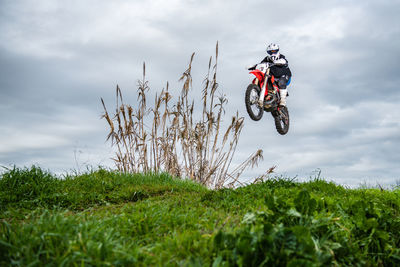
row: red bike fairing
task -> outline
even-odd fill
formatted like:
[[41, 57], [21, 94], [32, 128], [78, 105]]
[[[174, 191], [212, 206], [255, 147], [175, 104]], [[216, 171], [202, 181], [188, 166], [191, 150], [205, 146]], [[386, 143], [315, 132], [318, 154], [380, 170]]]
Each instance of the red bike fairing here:
[[[260, 83], [260, 87], [261, 89], [265, 81], [264, 78], [265, 78], [265, 74], [259, 70], [254, 70], [249, 73], [254, 74], [259, 81]], [[272, 74], [271, 78], [271, 82], [274, 88], [279, 92], [279, 87], [274, 84], [275, 78]], [[265, 93], [265, 97], [268, 93], [268, 88], [266, 88]], [[255, 82], [255, 80], [253, 80], [253, 85]]]
[[[258, 70], [254, 70], [250, 72], [251, 74], [255, 75], [257, 79], [258, 79], [260, 84], [259, 83], [260, 88], [262, 88], [265, 81], [265, 75], [262, 71]], [[268, 93], [268, 88], [266, 88], [264, 96], [265, 94], [265, 97]], [[255, 82], [255, 78], [253, 81], [253, 85]]]

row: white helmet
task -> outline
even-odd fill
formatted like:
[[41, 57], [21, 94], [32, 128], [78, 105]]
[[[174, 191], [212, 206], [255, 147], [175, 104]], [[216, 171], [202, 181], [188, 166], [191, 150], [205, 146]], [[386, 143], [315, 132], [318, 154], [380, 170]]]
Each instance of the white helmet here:
[[277, 59], [279, 58], [279, 45], [272, 43], [268, 45], [267, 49], [267, 53], [274, 59], [274, 58]]

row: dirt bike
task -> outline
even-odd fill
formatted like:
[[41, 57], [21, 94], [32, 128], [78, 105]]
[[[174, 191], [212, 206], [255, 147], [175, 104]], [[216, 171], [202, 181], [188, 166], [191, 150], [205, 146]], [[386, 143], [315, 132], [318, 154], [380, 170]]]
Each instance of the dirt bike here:
[[[252, 120], [257, 121], [261, 119], [264, 112], [271, 112], [275, 122], [275, 127], [279, 134], [283, 135], [287, 133], [289, 129], [289, 113], [286, 106], [279, 106], [280, 98], [279, 88], [277, 82], [278, 82], [273, 75], [270, 75], [270, 68], [275, 64], [265, 63], [261, 63], [247, 69], [251, 71], [249, 73], [256, 76], [246, 90], [245, 97], [245, 103], [247, 112]], [[266, 81], [266, 86], [263, 85]]]

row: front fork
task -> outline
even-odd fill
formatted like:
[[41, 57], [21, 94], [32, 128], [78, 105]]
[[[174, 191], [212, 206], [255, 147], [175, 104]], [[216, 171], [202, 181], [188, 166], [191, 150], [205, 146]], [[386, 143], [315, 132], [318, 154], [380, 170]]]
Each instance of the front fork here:
[[267, 85], [270, 71], [269, 67], [266, 72], [263, 85], [261, 89], [261, 91], [258, 102], [259, 107], [263, 107], [265, 94], [266, 92]]

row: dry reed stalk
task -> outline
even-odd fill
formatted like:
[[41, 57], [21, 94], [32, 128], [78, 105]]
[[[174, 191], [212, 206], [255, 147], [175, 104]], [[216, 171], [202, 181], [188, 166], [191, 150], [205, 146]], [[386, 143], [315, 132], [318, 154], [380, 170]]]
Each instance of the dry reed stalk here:
[[277, 166], [273, 166], [269, 168], [266, 173], [261, 175], [254, 179], [254, 182], [253, 180], [252, 184], [261, 183], [270, 178], [270, 174], [274, 173], [274, 171], [276, 167]]
[[[218, 188], [240, 184], [239, 178], [245, 169], [256, 166], [262, 158], [262, 150], [257, 151], [232, 171], [230, 169], [244, 123], [244, 119], [237, 114], [233, 116], [230, 124], [225, 131], [221, 131], [227, 98], [223, 95], [216, 97], [218, 85], [217, 80], [218, 42], [216, 49], [215, 63], [210, 56], [207, 75], [203, 82], [204, 87], [202, 91], [202, 113], [199, 120], [195, 121], [193, 117], [195, 108], [194, 100], [190, 100], [189, 93], [192, 87], [192, 78], [191, 74], [194, 52], [191, 56], [188, 67], [179, 80], [183, 82], [182, 90], [175, 103], [171, 105], [172, 97], [169, 92], [169, 84], [166, 85], [166, 89], [155, 95], [154, 107], [148, 109], [146, 95], [150, 89], [145, 76], [145, 64], [143, 64], [143, 77], [138, 82], [138, 105], [136, 109], [129, 105], [124, 104], [121, 91], [118, 85], [116, 91], [116, 108], [114, 116], [110, 116], [102, 99], [101, 99], [104, 110], [103, 117], [111, 128], [106, 140], [111, 139], [111, 144], [116, 147], [116, 155], [113, 159], [119, 171], [136, 173], [141, 172], [167, 172], [177, 177], [188, 178], [212, 188]], [[149, 119], [153, 120], [149, 128], [145, 123]]]

